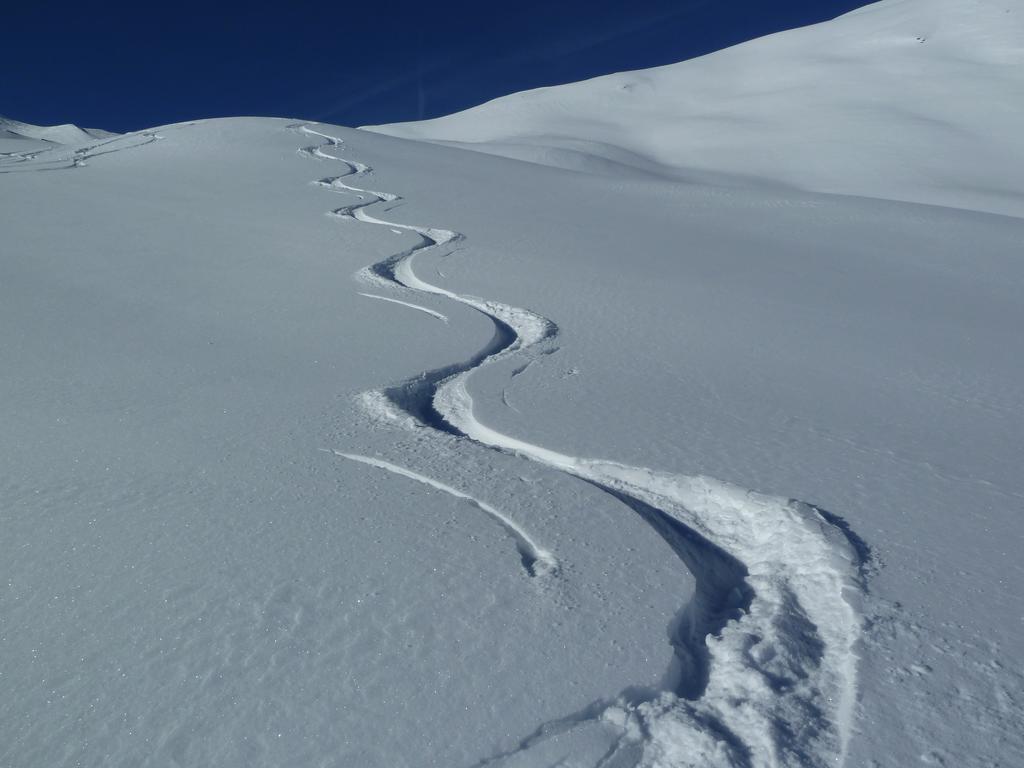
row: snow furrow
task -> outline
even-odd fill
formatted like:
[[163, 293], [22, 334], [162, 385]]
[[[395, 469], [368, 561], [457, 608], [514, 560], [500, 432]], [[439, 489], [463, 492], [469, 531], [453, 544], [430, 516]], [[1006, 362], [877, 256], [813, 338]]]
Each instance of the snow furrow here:
[[358, 295], [368, 298], [384, 301], [404, 306], [427, 314], [447, 324], [449, 319], [445, 315], [423, 306], [393, 298], [361, 292]]
[[527, 533], [513, 520], [491, 505], [440, 481], [380, 459], [333, 450], [334, 454], [343, 458], [375, 467], [412, 480], [466, 501], [493, 519], [509, 536], [515, 543], [523, 567], [529, 576], [536, 577], [549, 576], [557, 573], [559, 568], [557, 560], [552, 553], [538, 546]]
[[[335, 216], [417, 233], [421, 243], [362, 270], [357, 277], [372, 284], [442, 296], [475, 309], [493, 320], [496, 335], [486, 347], [467, 361], [424, 372], [398, 385], [363, 395], [363, 403], [373, 415], [414, 426], [437, 429], [546, 466], [598, 487], [632, 509], [668, 543], [698, 581], [694, 598], [681, 612], [671, 632], [677, 657], [662, 691], [639, 698], [625, 694], [590, 713], [585, 722], [598, 722], [615, 732], [614, 745], [602, 762], [629, 752], [633, 764], [644, 766], [809, 766], [843, 763], [852, 728], [856, 691], [856, 650], [861, 624], [856, 605], [863, 588], [856, 549], [833, 517], [804, 502], [763, 495], [706, 477], [680, 475], [608, 461], [571, 456], [498, 432], [476, 419], [466, 382], [475, 369], [553, 339], [559, 331], [551, 321], [527, 310], [450, 291], [421, 280], [412, 269], [416, 253], [460, 240], [456, 232], [380, 220], [366, 211], [368, 207], [400, 198], [353, 187], [331, 178], [323, 185], [363, 197], [359, 202], [332, 211]], [[369, 167], [329, 155], [322, 149], [341, 147], [341, 140], [304, 127], [303, 132], [323, 138], [325, 143], [302, 151], [315, 157], [345, 163], [353, 176], [370, 172]], [[563, 728], [542, 726], [516, 752], [485, 759], [481, 765], [513, 760]]]
[[[0, 173], [18, 173], [64, 170], [86, 166], [89, 159], [104, 155], [142, 147], [160, 140], [162, 136], [151, 131], [147, 131], [135, 134], [125, 134], [82, 147], [61, 146], [30, 152], [13, 154], [6, 157], [0, 157]], [[35, 159], [42, 154], [46, 154], [47, 158], [43, 160]]]

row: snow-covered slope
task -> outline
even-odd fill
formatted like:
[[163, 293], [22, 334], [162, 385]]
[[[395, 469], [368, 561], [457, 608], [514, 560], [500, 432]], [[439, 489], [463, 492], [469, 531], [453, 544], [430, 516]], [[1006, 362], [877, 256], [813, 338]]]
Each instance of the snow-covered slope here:
[[[0, 157], [0, 672], [0, 766], [436, 766], [660, 768], [1021, 764], [1024, 705], [1020, 457], [1024, 454], [1023, 219], [980, 211], [971, 176], [948, 181], [944, 207], [892, 201], [890, 180], [858, 197], [797, 190], [778, 178], [708, 169], [710, 184], [606, 164], [598, 175], [335, 126], [250, 117], [182, 124]], [[967, 171], [988, 149], [971, 145], [953, 168]]]
[[71, 124], [65, 124], [53, 126], [38, 126], [0, 116], [0, 155], [30, 151], [51, 146], [55, 144], [70, 145], [87, 143], [97, 139], [109, 138], [117, 135], [100, 129], [83, 129]]
[[1017, 0], [885, 0], [823, 24], [773, 35], [697, 59], [655, 69], [618, 74], [570, 85], [535, 90], [504, 97], [465, 112], [425, 122], [372, 127], [389, 135], [457, 143], [468, 148], [565, 167], [619, 173], [626, 170], [697, 182], [785, 184], [802, 189], [963, 207], [1024, 216], [1024, 5]]

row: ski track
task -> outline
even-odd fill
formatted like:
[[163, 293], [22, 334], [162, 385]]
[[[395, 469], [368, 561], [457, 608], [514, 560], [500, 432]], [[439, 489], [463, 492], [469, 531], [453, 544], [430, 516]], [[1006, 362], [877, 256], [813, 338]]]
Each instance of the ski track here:
[[[67, 145], [61, 145], [20, 153], [6, 153], [0, 156], [0, 174], [65, 170], [86, 166], [90, 159], [104, 155], [145, 146], [159, 140], [164, 137], [151, 131], [125, 134], [105, 139], [96, 143], [78, 147]], [[37, 159], [42, 155], [47, 157], [41, 160]]]
[[[681, 611], [670, 630], [676, 657], [661, 692], [625, 691], [612, 700], [540, 726], [515, 749], [480, 760], [480, 767], [523, 757], [536, 746], [584, 724], [600, 723], [611, 732], [611, 746], [596, 765], [764, 767], [842, 765], [854, 720], [860, 597], [865, 593], [863, 547], [841, 519], [804, 502], [759, 494], [718, 480], [566, 455], [499, 432], [476, 420], [466, 382], [475, 369], [517, 353], [531, 353], [520, 373], [540, 354], [550, 354], [559, 329], [551, 321], [527, 310], [457, 293], [423, 281], [413, 271], [414, 256], [422, 250], [445, 247], [463, 237], [454, 231], [383, 221], [365, 210], [373, 205], [400, 200], [397, 195], [353, 187], [341, 179], [371, 174], [369, 166], [331, 155], [342, 147], [342, 140], [303, 125], [288, 126], [324, 142], [298, 150], [308, 157], [344, 164], [348, 172], [314, 183], [358, 198], [330, 215], [418, 234], [420, 243], [357, 272], [357, 279], [381, 289], [412, 291], [444, 297], [475, 309], [491, 319], [495, 328], [493, 340], [469, 360], [423, 372], [392, 387], [362, 394], [362, 404], [371, 416], [396, 422], [412, 429], [433, 429], [544, 465], [603, 490], [632, 510], [666, 541], [696, 580], [695, 596]], [[393, 465], [382, 467], [469, 500], [482, 509], [481, 503], [441, 483]], [[381, 466], [387, 462], [335, 452], [350, 459]], [[510, 520], [491, 508], [484, 511], [514, 527]]]
[[548, 551], [535, 544], [530, 535], [513, 520], [491, 505], [453, 487], [437, 480], [389, 462], [379, 459], [335, 450], [331, 452], [342, 458], [372, 466], [415, 481], [446, 493], [458, 499], [466, 501], [493, 519], [515, 543], [524, 570], [531, 577], [551, 575], [557, 573], [559, 568], [556, 558]]
[[375, 299], [400, 305], [425, 313], [445, 323], [449, 322], [446, 316], [431, 309], [412, 303], [389, 297], [361, 292], [358, 295], [368, 298]]

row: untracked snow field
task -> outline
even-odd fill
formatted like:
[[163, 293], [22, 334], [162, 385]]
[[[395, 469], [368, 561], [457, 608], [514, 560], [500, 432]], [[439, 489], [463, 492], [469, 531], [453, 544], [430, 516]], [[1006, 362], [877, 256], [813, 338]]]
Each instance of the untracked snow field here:
[[[410, 137], [295, 120], [248, 118], [195, 121], [120, 136], [1, 123], [0, 167], [0, 766], [346, 766], [480, 768], [683, 766], [1014, 766], [1024, 764], [1023, 458], [1024, 454], [1024, 224], [1020, 177], [995, 189], [974, 184], [968, 140], [935, 186], [923, 160], [854, 178], [849, 188], [828, 188], [783, 154], [745, 179], [732, 167], [688, 167], [684, 152], [657, 171], [620, 161], [639, 147], [621, 138], [613, 163], [581, 128], [576, 145], [509, 153], [510, 142], [471, 134], [485, 124], [473, 110]], [[955, 23], [949, 4], [891, 0], [844, 18], [677, 65], [681, 70], [762, 50], [763, 70], [832, 39], [862, 36], [864, 13]], [[1001, 32], [961, 70], [1022, 58]], [[524, 117], [556, 135], [566, 101]], [[623, 108], [614, 135], [644, 137], [625, 128], [638, 113]], [[815, 104], [816, 94], [794, 86], [789, 102]], [[821, 109], [820, 121], [842, 126], [843, 109]], [[673, 97], [659, 88], [640, 110]]]

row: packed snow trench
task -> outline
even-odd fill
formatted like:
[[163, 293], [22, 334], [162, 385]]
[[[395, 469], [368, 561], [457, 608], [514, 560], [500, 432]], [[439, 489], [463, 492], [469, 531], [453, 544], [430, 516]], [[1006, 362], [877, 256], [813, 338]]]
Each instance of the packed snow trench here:
[[[570, 732], [598, 725], [612, 734], [609, 747], [593, 764], [597, 766], [779, 766], [843, 764], [851, 732], [857, 688], [857, 648], [861, 619], [856, 608], [863, 585], [859, 556], [846, 535], [811, 504], [763, 495], [706, 477], [694, 477], [563, 454], [503, 434], [476, 420], [466, 381], [477, 369], [516, 354], [527, 361], [550, 350], [560, 332], [554, 322], [525, 309], [453, 292], [423, 280], [414, 272], [415, 255], [429, 249], [441, 249], [463, 238], [458, 232], [379, 218], [367, 209], [400, 200], [399, 195], [353, 186], [346, 179], [371, 175], [371, 167], [343, 155], [343, 140], [305, 124], [292, 127], [320, 141], [299, 150], [304, 155], [342, 165], [344, 173], [315, 181], [323, 188], [354, 197], [354, 201], [331, 211], [331, 216], [416, 233], [421, 243], [368, 266], [355, 277], [376, 289], [438, 295], [473, 308], [494, 322], [494, 339], [469, 361], [422, 372], [398, 384], [364, 393], [361, 403], [372, 418], [401, 423], [405, 428], [470, 440], [568, 474], [605, 492], [641, 518], [670, 545], [697, 580], [694, 598], [683, 606], [669, 634], [676, 654], [662, 691], [609, 692], [607, 700], [526, 733], [515, 749], [481, 760], [477, 765], [592, 764], [563, 755], [558, 740]], [[515, 524], [502, 518], [514, 537], [530, 576], [558, 579], [557, 555], [539, 550]], [[457, 491], [385, 462], [335, 449], [335, 455], [409, 477], [460, 495]]]

